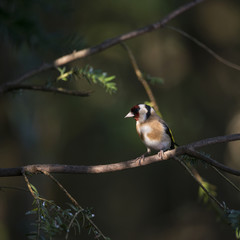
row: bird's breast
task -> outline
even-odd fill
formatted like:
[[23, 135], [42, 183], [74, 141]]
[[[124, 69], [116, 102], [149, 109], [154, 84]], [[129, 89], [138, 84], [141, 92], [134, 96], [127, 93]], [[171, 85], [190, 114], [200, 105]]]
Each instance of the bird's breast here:
[[156, 122], [152, 124], [144, 124], [137, 122], [136, 127], [136, 129], [141, 139], [147, 147], [151, 148], [152, 149], [159, 150], [166, 149], [170, 147], [170, 139], [168, 135], [166, 134], [164, 129], [162, 125], [157, 122]]

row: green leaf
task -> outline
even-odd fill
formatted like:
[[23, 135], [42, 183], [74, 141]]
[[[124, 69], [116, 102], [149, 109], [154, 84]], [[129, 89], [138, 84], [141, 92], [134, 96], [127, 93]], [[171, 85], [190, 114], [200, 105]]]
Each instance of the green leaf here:
[[74, 71], [72, 68], [67, 72], [66, 71], [66, 67], [61, 68], [59, 67], [57, 68], [60, 73], [61, 74], [57, 77], [57, 81], [61, 80], [63, 81], [67, 81], [71, 79], [69, 78], [73, 75]]
[[235, 231], [236, 238], [239, 239], [240, 239], [240, 227], [237, 227]]
[[[215, 197], [217, 196], [216, 187], [216, 186], [211, 184], [206, 181], [202, 180], [201, 182], [202, 184], [205, 188], [211, 195]], [[207, 203], [209, 199], [209, 198], [205, 191], [200, 187], [199, 188], [198, 194], [200, 199], [203, 200], [204, 203]]]
[[26, 212], [25, 215], [29, 215], [36, 214], [38, 210], [38, 208], [34, 208], [36, 209], [33, 209], [29, 211]]
[[80, 70], [75, 70], [74, 72], [80, 77], [84, 77], [91, 85], [91, 83], [96, 84], [101, 84], [106, 90], [106, 92], [110, 93], [110, 94], [117, 91], [116, 83], [112, 81], [117, 77], [113, 75], [112, 76], [108, 76], [107, 72], [103, 72], [99, 69], [95, 69], [92, 67], [88, 65], [86, 66]]
[[39, 197], [39, 194], [35, 186], [30, 183], [30, 186], [36, 196]]

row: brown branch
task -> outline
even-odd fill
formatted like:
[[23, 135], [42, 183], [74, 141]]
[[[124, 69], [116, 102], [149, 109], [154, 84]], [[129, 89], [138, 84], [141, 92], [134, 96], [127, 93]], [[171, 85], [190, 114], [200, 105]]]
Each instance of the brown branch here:
[[36, 91], [51, 92], [61, 94], [76, 96], [86, 97], [90, 95], [91, 92], [82, 92], [77, 90], [73, 90], [56, 87], [51, 87], [36, 85], [29, 85], [18, 84], [10, 86], [9, 85], [8, 91], [17, 90], [22, 90], [20, 89], [27, 90], [32, 90]]
[[78, 203], [71, 195], [63, 186], [60, 182], [47, 171], [42, 171], [42, 173], [50, 178], [52, 178], [50, 179], [58, 185], [58, 186], [66, 195], [73, 203], [73, 204], [81, 210], [83, 211], [84, 210]]
[[[127, 169], [139, 167], [166, 160], [170, 159], [176, 156], [187, 154], [194, 156], [206, 162], [211, 165], [216, 167], [224, 171], [234, 175], [240, 176], [240, 171], [235, 170], [228, 167], [206, 156], [201, 154], [194, 149], [214, 144], [233, 141], [240, 140], [240, 134], [234, 134], [232, 135], [223, 136], [212, 138], [206, 139], [192, 143], [187, 145], [181, 146], [176, 149], [170, 150], [165, 152], [163, 158], [159, 158], [158, 154], [146, 157], [141, 162], [138, 158], [131, 160], [117, 163], [101, 165], [90, 166], [72, 165], [48, 164], [37, 164], [14, 168], [0, 168], [0, 177], [21, 176], [23, 172], [28, 172], [34, 174], [45, 172], [51, 173], [74, 174], [95, 174], [111, 172], [126, 170]], [[196, 155], [194, 155], [196, 151]]]
[[35, 75], [40, 73], [66, 64], [74, 61], [102, 51], [115, 45], [119, 43], [136, 37], [163, 27], [171, 20], [175, 18], [179, 15], [204, 1], [205, 0], [195, 0], [180, 7], [169, 14], [161, 20], [157, 22], [127, 33], [121, 35], [107, 40], [93, 47], [85, 49], [79, 51], [75, 51], [72, 53], [61, 57], [57, 59], [53, 62], [49, 64], [47, 62], [38, 68], [33, 70], [10, 82], [3, 83], [0, 87], [0, 94], [10, 91], [13, 86], [21, 83], [25, 80]]
[[[76, 217], [81, 211], [84, 215], [84, 208], [82, 208], [76, 200], [63, 186], [59, 181], [48, 172], [47, 171], [43, 171], [42, 173], [47, 176], [51, 178], [65, 194], [79, 210], [79, 211], [76, 212], [71, 221], [68, 227], [68, 230], [70, 230], [71, 225]], [[97, 231], [94, 231], [95, 236], [97, 237], [99, 235], [103, 237], [105, 239], [107, 239], [101, 231], [91, 219], [88, 215], [85, 214], [85, 217], [91, 225]], [[69, 232], [67, 230], [67, 235], [66, 235], [67, 237]]]
[[186, 145], [187, 148], [193, 147], [194, 148], [199, 148], [215, 144], [224, 143], [239, 140], [240, 138], [240, 134], [230, 134], [232, 135], [219, 136], [211, 138], [204, 139], [193, 143], [189, 144]]
[[152, 91], [149, 85], [143, 76], [143, 75], [140, 69], [132, 52], [128, 46], [126, 44], [122, 43], [123, 47], [125, 48], [127, 52], [134, 70], [137, 77], [140, 82], [143, 86], [156, 112], [160, 113], [159, 109]]
[[240, 176], [240, 172], [224, 165], [218, 162], [212, 158], [201, 153], [195, 150], [190, 148], [186, 148], [186, 154], [188, 154], [188, 155], [202, 160], [208, 164], [217, 168], [226, 172], [230, 173], [234, 175]]

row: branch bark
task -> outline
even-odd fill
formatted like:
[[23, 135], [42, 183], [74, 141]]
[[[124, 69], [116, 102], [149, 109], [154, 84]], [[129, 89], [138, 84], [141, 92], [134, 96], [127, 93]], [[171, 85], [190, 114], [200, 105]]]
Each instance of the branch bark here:
[[121, 35], [110, 39], [108, 39], [99, 44], [95, 46], [78, 51], [74, 51], [73, 53], [63, 56], [57, 59], [51, 63], [46, 63], [38, 68], [33, 70], [10, 82], [3, 83], [0, 87], [0, 94], [2, 94], [12, 90], [14, 85], [18, 85], [27, 79], [35, 75], [48, 70], [61, 66], [74, 61], [102, 51], [115, 45], [119, 43], [136, 37], [141, 35], [161, 28], [165, 26], [168, 22], [184, 12], [206, 0], [195, 0], [180, 7], [169, 14], [161, 20], [157, 22], [138, 29]]
[[156, 112], [160, 114], [160, 112], [154, 96], [152, 91], [150, 87], [145, 78], [144, 78], [142, 73], [132, 52], [129, 47], [125, 44], [123, 42], [123, 47], [125, 48], [127, 52], [134, 70], [137, 77], [140, 82], [143, 86], [148, 96], [150, 101], [153, 105], [154, 108]]
[[21, 167], [11, 168], [0, 168], [0, 177], [5, 177], [20, 176], [27, 172], [32, 174], [36, 174], [44, 172], [52, 173], [73, 174], [98, 174], [103, 173], [120, 171], [132, 168], [140, 167], [165, 160], [167, 160], [180, 155], [188, 154], [204, 161], [210, 165], [214, 166], [224, 171], [235, 175], [240, 176], [240, 171], [235, 170], [228, 167], [208, 157], [206, 162], [206, 156], [199, 153], [194, 149], [213, 144], [224, 143], [232, 141], [240, 140], [240, 134], [231, 134], [233, 135], [222, 136], [211, 138], [206, 139], [189, 144], [181, 146], [176, 149], [170, 150], [165, 152], [163, 158], [159, 158], [158, 154], [146, 157], [141, 161], [137, 158], [132, 160], [116, 163], [111, 164], [90, 166], [74, 165], [47, 164], [39, 164], [29, 165]]
[[40, 91], [47, 92], [51, 92], [59, 94], [69, 95], [76, 96], [86, 97], [90, 95], [91, 92], [86, 92], [75, 90], [66, 89], [58, 87], [51, 87], [36, 85], [35, 85], [18, 84], [10, 86], [9, 86], [8, 90], [10, 91], [17, 90], [22, 90], [20, 89], [29, 90]]

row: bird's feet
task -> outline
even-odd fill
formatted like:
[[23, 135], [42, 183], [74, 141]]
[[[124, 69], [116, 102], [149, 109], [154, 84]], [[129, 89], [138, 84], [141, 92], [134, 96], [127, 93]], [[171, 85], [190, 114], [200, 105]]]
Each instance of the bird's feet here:
[[144, 162], [145, 157], [148, 153], [147, 152], [143, 154], [139, 157], [137, 157], [137, 160], [139, 163], [140, 166], [143, 160]]
[[164, 160], [164, 155], [166, 154], [162, 151], [164, 150], [160, 150], [158, 153], [158, 157], [162, 160]]
[[139, 161], [139, 165], [141, 165], [142, 161], [146, 158], [145, 157], [151, 153], [151, 149], [149, 148], [147, 148], [147, 152], [146, 152], [136, 159]]

